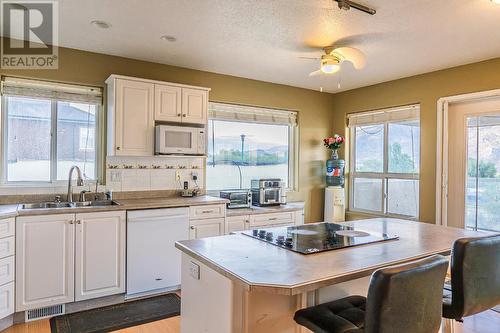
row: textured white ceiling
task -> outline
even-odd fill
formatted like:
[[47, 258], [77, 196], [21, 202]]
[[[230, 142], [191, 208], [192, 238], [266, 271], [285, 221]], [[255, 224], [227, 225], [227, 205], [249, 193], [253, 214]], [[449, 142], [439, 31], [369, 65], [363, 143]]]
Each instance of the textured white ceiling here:
[[[500, 56], [500, 6], [486, 0], [361, 0], [359, 2], [374, 7], [378, 12], [374, 17], [355, 10], [342, 11], [330, 0], [85, 0], [61, 0], [60, 5], [60, 45], [68, 47], [203, 70], [312, 89], [323, 87], [325, 91], [335, 92]], [[357, 72], [348, 62], [339, 73], [332, 76], [308, 77], [308, 73], [318, 69], [318, 61], [299, 59], [299, 56], [320, 56], [322, 50], [311, 48], [329, 45], [335, 42], [359, 48], [367, 55], [367, 67]], [[103, 20], [113, 25], [109, 30], [102, 30], [90, 24], [91, 20]], [[175, 36], [178, 42], [170, 43], [159, 39], [164, 34]], [[338, 90], [339, 78], [342, 86]]]

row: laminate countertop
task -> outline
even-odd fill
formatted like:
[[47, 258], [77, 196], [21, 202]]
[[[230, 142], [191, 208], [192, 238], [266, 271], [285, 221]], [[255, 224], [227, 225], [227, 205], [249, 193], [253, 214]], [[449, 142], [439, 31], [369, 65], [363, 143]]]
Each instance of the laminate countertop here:
[[17, 206], [19, 206], [15, 204], [12, 204], [8, 205], [0, 205], [0, 219], [8, 218], [17, 216]]
[[116, 205], [97, 207], [59, 208], [35, 209], [19, 209], [19, 205], [0, 205], [0, 218], [7, 217], [8, 213], [12, 216], [44, 215], [51, 214], [75, 213], [98, 212], [125, 210], [135, 210], [146, 209], [165, 208], [182, 207], [217, 204], [225, 204], [229, 201], [225, 199], [206, 195], [188, 198], [182, 197], [154, 198], [128, 199], [122, 199], [114, 200], [120, 205]]
[[285, 212], [292, 211], [299, 211], [304, 209], [304, 202], [294, 202], [283, 205], [275, 206], [267, 206], [261, 207], [253, 206], [249, 208], [244, 208], [226, 209], [226, 217], [239, 216], [259, 214], [264, 214]]
[[239, 234], [176, 242], [176, 247], [191, 257], [239, 284], [249, 291], [259, 291], [277, 294], [294, 295], [313, 290], [330, 285], [368, 276], [377, 269], [396, 264], [407, 262], [437, 254], [448, 255], [455, 240], [464, 237], [483, 236], [489, 234], [398, 219], [378, 218], [344, 223], [368, 232], [396, 234], [400, 239], [305, 255], [294, 252]]

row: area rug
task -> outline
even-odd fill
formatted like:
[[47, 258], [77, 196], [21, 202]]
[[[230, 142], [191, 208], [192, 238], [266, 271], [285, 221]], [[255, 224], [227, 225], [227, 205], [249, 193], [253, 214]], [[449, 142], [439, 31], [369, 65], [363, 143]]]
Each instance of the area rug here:
[[51, 333], [87, 333], [108, 332], [159, 320], [175, 316], [180, 315], [180, 297], [176, 294], [168, 294], [140, 300], [127, 302], [115, 305], [54, 317], [50, 319]]

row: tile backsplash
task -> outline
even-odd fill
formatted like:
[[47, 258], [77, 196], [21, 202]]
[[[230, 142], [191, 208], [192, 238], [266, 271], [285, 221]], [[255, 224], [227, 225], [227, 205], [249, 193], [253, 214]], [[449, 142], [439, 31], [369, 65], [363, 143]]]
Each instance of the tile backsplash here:
[[[165, 190], [179, 190], [183, 188], [183, 182], [188, 180], [189, 188], [194, 188], [198, 184], [202, 190], [204, 186], [204, 168], [205, 159], [201, 157], [177, 157], [164, 156], [160, 157], [107, 157], [106, 166], [106, 185], [98, 185], [98, 191], [102, 192], [109, 190], [116, 192], [142, 191]], [[0, 196], [47, 195], [65, 194], [67, 191], [67, 183], [63, 181], [56, 184], [49, 184], [45, 186], [33, 186], [28, 184], [25, 186], [6, 186], [0, 187]], [[82, 190], [86, 190], [95, 191], [95, 181], [85, 181], [85, 186], [74, 186], [73, 193], [78, 193]], [[197, 174], [198, 179], [195, 183], [192, 179], [193, 173]], [[176, 181], [176, 171], [180, 176], [180, 181]]]
[[[189, 183], [189, 188], [193, 188], [198, 185], [202, 189], [204, 182], [204, 158], [200, 157], [107, 157], [106, 170], [106, 189], [114, 191], [137, 191], [160, 190], [173, 190], [182, 189], [185, 181]], [[198, 180], [195, 183], [192, 179], [193, 174], [197, 175]], [[176, 180], [177, 172], [180, 176], [180, 180]]]

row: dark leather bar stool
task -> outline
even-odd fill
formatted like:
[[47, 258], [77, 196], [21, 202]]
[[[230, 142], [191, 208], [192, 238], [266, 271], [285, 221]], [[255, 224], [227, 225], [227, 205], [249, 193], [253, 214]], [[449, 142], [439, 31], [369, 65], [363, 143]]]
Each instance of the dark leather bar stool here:
[[479, 313], [494, 307], [500, 303], [500, 235], [494, 235], [480, 238], [465, 238], [455, 241], [453, 245], [451, 259], [451, 288], [445, 286], [443, 298], [443, 317], [460, 321], [465, 317]]
[[436, 333], [440, 330], [442, 303], [442, 293], [448, 262], [445, 257], [438, 255], [410, 263], [381, 269], [374, 272], [371, 278], [367, 298], [360, 296], [351, 296], [338, 300], [300, 310], [295, 313], [294, 321], [316, 333]]

